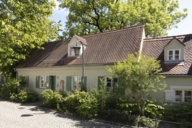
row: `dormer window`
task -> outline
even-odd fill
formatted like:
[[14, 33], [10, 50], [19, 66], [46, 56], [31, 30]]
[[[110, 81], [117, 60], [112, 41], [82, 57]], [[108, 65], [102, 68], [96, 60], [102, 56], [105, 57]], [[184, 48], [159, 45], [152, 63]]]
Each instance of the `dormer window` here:
[[68, 45], [68, 57], [80, 57], [78, 56], [82, 55], [83, 51], [86, 49], [87, 43], [85, 39], [81, 37], [74, 35], [72, 39], [70, 41]]
[[166, 60], [170, 61], [174, 61], [181, 60], [181, 52], [180, 51], [182, 50], [178, 49], [170, 49], [172, 50], [168, 50], [168, 56], [167, 54], [168, 59]]
[[73, 47], [75, 55], [76, 56], [78, 56], [80, 52], [80, 47]]
[[75, 51], [73, 47], [71, 47], [70, 50], [70, 56], [74, 56], [75, 55]]

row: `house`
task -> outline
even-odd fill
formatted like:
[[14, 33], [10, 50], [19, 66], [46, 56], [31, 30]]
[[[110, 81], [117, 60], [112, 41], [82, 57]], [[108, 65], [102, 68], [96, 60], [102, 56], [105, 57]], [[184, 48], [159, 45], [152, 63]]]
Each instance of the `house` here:
[[[100, 78], [103, 78], [108, 90], [117, 91], [114, 86], [118, 82], [121, 87], [120, 80], [117, 78], [110, 79], [111, 74], [106, 69], [106, 65], [111, 66], [116, 62], [120, 61], [121, 62], [126, 59], [128, 54], [139, 52], [161, 61], [161, 65], [164, 70], [160, 73], [166, 76], [166, 81], [168, 85], [165, 92], [158, 92], [153, 96], [157, 99], [176, 102], [179, 101], [186, 101], [192, 98], [192, 81], [191, 77], [192, 71], [191, 65], [192, 61], [190, 51], [192, 51], [192, 35], [186, 35], [171, 37], [149, 38], [148, 40], [145, 36], [145, 30], [143, 25], [117, 30], [109, 31], [101, 33], [82, 36], [75, 35], [70, 39], [50, 42], [43, 45], [44, 50], [36, 50], [32, 51], [29, 57], [24, 61], [20, 62], [16, 69], [18, 76], [22, 75], [28, 79], [28, 87], [40, 93], [45, 89], [48, 88], [59, 91], [59, 90], [68, 92], [81, 89], [79, 88], [83, 71], [85, 76], [83, 80], [86, 90], [89, 91], [93, 89], [97, 89], [100, 82]], [[75, 53], [75, 49], [79, 49], [79, 53]], [[124, 93], [124, 90], [120, 90], [121, 93]], [[84, 68], [82, 65], [84, 62]]]
[[189, 35], [182, 35], [171, 37], [163, 37], [151, 39], [144, 39], [143, 48], [141, 52], [147, 56], [152, 57], [156, 59], [161, 61], [161, 65], [163, 72], [162, 70], [161, 74], [166, 76], [166, 80], [167, 86], [165, 93], [163, 92], [158, 92], [153, 95], [157, 99], [163, 99], [168, 102], [170, 101], [173, 102], [186, 102], [192, 99], [192, 47], [192, 34], [187, 34]]

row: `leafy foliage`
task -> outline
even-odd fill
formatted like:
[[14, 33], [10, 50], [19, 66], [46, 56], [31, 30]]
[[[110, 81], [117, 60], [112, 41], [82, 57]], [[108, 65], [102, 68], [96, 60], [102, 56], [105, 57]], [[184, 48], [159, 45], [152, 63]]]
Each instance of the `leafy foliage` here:
[[156, 123], [156, 122], [150, 119], [145, 117], [146, 116], [140, 116], [142, 117], [138, 116], [135, 121], [135, 126], [142, 127], [155, 128], [159, 125], [154, 123]]
[[102, 110], [106, 109], [106, 103], [107, 99], [110, 95], [110, 93], [106, 91], [105, 87], [106, 88], [105, 82], [104, 84], [104, 80], [100, 79], [101, 86], [100, 84], [99, 86], [99, 90], [95, 89], [97, 90], [92, 90], [92, 92], [91, 92], [94, 96], [94, 98], [95, 96], [98, 102], [98, 107], [100, 111], [104, 111]]
[[12, 78], [13, 79], [8, 79], [5, 84], [5, 86], [2, 86], [0, 90], [0, 96], [1, 98], [13, 101], [20, 102], [33, 102], [38, 100], [38, 96], [37, 92], [30, 90], [28, 90], [24, 89], [24, 88], [26, 84], [23, 83], [27, 83], [25, 81], [25, 79], [19, 78], [18, 79]]
[[109, 72], [110, 72], [115, 76], [121, 79], [123, 82], [127, 90], [129, 96], [131, 100], [135, 101], [138, 107], [138, 109], [140, 113], [140, 115], [144, 115], [145, 109], [146, 104], [151, 92], [155, 92], [158, 90], [165, 90], [163, 89], [167, 86], [166, 85], [163, 81], [165, 77], [159, 74], [161, 70], [159, 62], [153, 58], [149, 58], [143, 55], [137, 53], [136, 55], [132, 54], [129, 54], [127, 59], [123, 62], [118, 62], [111, 68], [109, 67], [107, 68]]
[[56, 108], [58, 103], [60, 103], [62, 99], [62, 95], [58, 92], [54, 91], [50, 89], [47, 89], [45, 90], [41, 93], [43, 101], [43, 104], [48, 107], [55, 108]]
[[38, 0], [1, 0], [0, 3], [0, 37], [1, 41], [0, 46], [0, 70], [3, 71], [4, 75], [8, 75], [9, 73], [13, 71], [14, 66], [21, 60], [25, 59], [28, 56], [32, 49], [39, 48], [41, 47], [41, 45], [50, 40], [52, 40], [56, 38], [56, 32], [59, 26], [59, 24], [53, 22], [48, 19], [51, 15], [53, 11], [53, 8], [55, 5], [53, 0], [42, 0], [44, 1]]
[[181, 122], [185, 121], [190, 122], [192, 122], [192, 110], [191, 112], [192, 106], [192, 102], [188, 102], [190, 103], [182, 103], [170, 105], [168, 104], [164, 107], [166, 108], [165, 110], [164, 119], [172, 121]]
[[81, 35], [92, 33], [105, 32], [103, 31], [118, 29], [137, 25], [144, 24], [146, 28], [146, 35], [148, 36], [155, 37], [167, 34], [167, 30], [171, 29], [173, 27], [177, 27], [177, 23], [178, 23], [187, 16], [186, 10], [185, 8], [183, 12], [179, 10], [179, 4], [178, 0], [74, 0], [58, 0], [60, 3], [60, 7], [69, 10], [69, 14], [68, 15], [64, 33], [65, 37], [70, 37], [74, 35], [74, 34]]
[[9, 99], [11, 94], [14, 95], [14, 94], [18, 94], [18, 91], [20, 87], [20, 79], [16, 79], [12, 78], [14, 79], [8, 79], [6, 82], [5, 86], [2, 87], [1, 90], [0, 94], [1, 98], [5, 99]]
[[97, 100], [94, 96], [94, 95], [88, 92], [82, 92], [84, 91], [78, 92], [80, 91], [76, 91], [72, 94], [71, 94], [65, 98], [63, 100], [60, 107], [61, 108], [65, 111], [76, 112], [80, 117], [85, 118], [92, 118], [97, 116], [98, 108]]

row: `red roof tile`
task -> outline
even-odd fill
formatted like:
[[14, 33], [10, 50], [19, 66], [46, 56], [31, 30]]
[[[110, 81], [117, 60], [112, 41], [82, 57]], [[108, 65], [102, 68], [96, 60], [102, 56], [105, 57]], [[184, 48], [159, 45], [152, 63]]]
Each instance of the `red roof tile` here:
[[184, 62], [182, 62], [178, 64], [168, 64], [164, 62], [164, 47], [174, 38], [172, 37], [166, 37], [150, 39], [145, 39], [143, 45], [143, 49], [142, 53], [150, 57], [152, 57], [156, 59], [161, 61], [161, 66], [163, 70], [161, 74], [168, 75], [192, 75], [192, 39], [192, 34], [188, 34], [190, 35], [183, 35], [174, 37], [181, 42], [180, 43], [184, 44], [185, 45], [184, 52]]
[[[77, 36], [75, 37], [83, 43], [84, 44], [88, 43], [87, 44], [85, 51], [85, 63], [86, 65], [93, 64], [112, 64], [119, 61], [121, 62], [126, 59], [128, 54], [138, 52], [140, 47], [140, 43], [142, 39], [142, 34], [144, 30], [144, 25], [140, 26], [131, 27], [123, 29], [111, 31], [109, 31], [102, 33], [95, 34], [82, 36], [81, 37]], [[35, 50], [31, 52], [30, 57], [29, 57], [24, 61], [20, 63], [17, 67], [19, 68], [32, 67], [41, 67], [54, 66], [75, 65], [81, 65], [82, 61], [81, 56], [76, 58], [72, 58], [68, 57], [68, 44], [70, 41], [70, 39], [66, 39], [68, 40], [64, 40], [52, 42], [47, 43], [43, 45], [44, 49], [45, 50]]]

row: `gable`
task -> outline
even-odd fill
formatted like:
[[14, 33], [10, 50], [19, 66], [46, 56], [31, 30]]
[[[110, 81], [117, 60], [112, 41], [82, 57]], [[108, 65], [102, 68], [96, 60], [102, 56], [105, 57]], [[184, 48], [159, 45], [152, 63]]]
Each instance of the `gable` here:
[[179, 53], [179, 61], [185, 60], [184, 59], [184, 51], [185, 45], [183, 44], [178, 40], [174, 38], [174, 39], [171, 40], [164, 48], [164, 60], [166, 61], [170, 61], [169, 58], [169, 52], [173, 52], [178, 51]]
[[183, 44], [178, 40], [174, 38], [174, 39], [171, 40], [164, 48], [165, 50], [170, 49], [177, 49], [184, 48], [184, 44]]
[[85, 49], [87, 44], [86, 40], [82, 38], [75, 35], [74, 35], [72, 39], [70, 41], [68, 45], [68, 57], [75, 57], [75, 56], [71, 54], [71, 49], [74, 47], [79, 47], [80, 49], [79, 55], [81, 55], [83, 51], [83, 46], [81, 45], [84, 45], [84, 49]]

